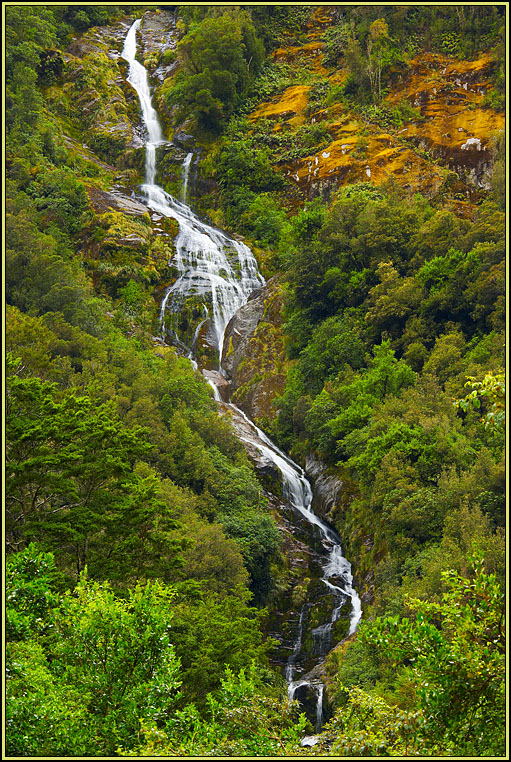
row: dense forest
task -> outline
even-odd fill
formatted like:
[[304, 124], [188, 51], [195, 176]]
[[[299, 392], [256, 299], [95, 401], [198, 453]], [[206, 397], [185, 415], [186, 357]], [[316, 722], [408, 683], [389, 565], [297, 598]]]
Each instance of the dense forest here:
[[[5, 6], [5, 650], [6, 672], [5, 754], [9, 757], [138, 756], [506, 756], [505, 545], [506, 506], [505, 419], [506, 316], [504, 131], [506, 6], [275, 6], [13, 5]], [[297, 608], [312, 580], [289, 560], [280, 484], [257, 467], [202, 373], [219, 361], [203, 336], [198, 370], [160, 328], [160, 304], [170, 283], [179, 225], [169, 217], [157, 222], [140, 202], [145, 156], [139, 104], [120, 53], [133, 20], [140, 19], [141, 61], [149, 73], [155, 107], [172, 150], [157, 148], [158, 181], [169, 194], [180, 196], [187, 145], [195, 151], [189, 203], [204, 220], [249, 244], [265, 278], [263, 316], [250, 334], [231, 384], [231, 398], [301, 467], [314, 462], [339, 489], [321, 512], [341, 538], [362, 601], [363, 617], [354, 635], [340, 630], [321, 668], [325, 689], [325, 723], [318, 729], [298, 701], [290, 701], [273, 625], [285, 606]], [[196, 304], [184, 307], [179, 328], [202, 341]], [[236, 357], [232, 337], [225, 356]]]

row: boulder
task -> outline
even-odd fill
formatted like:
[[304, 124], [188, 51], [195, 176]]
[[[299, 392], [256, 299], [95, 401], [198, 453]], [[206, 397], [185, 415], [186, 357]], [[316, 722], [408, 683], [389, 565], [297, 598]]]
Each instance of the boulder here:
[[149, 213], [149, 209], [145, 205], [133, 198], [131, 198], [116, 192], [111, 192], [102, 190], [94, 186], [88, 186], [87, 191], [90, 203], [96, 212], [103, 213], [113, 209], [130, 215], [141, 216]]
[[177, 147], [187, 150], [191, 150], [194, 146], [196, 141], [194, 136], [188, 134], [183, 131], [184, 130], [180, 130], [174, 134], [172, 141]]

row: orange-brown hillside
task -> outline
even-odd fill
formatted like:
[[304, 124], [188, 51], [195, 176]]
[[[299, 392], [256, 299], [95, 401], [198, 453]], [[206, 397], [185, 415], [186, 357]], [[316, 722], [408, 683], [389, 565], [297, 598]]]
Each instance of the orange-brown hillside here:
[[[342, 82], [347, 74], [344, 70], [325, 67], [321, 36], [332, 20], [333, 8], [324, 6], [314, 10], [307, 32], [307, 43], [281, 48], [275, 51], [274, 60], [292, 64], [298, 72], [298, 82], [259, 107], [251, 114], [251, 120], [269, 119], [274, 122], [274, 132], [286, 127], [291, 130], [308, 123], [323, 122], [331, 139], [330, 143], [311, 155], [277, 165], [278, 170], [296, 183], [307, 197], [328, 193], [332, 188], [354, 182], [367, 181], [378, 184], [392, 177], [407, 190], [435, 198], [440, 193], [462, 211], [468, 202], [477, 201], [488, 187], [493, 158], [492, 143], [499, 130], [504, 130], [504, 115], [482, 105], [489, 86], [490, 55], [484, 52], [474, 61], [461, 61], [445, 55], [428, 53], [413, 58], [405, 75], [398, 76], [384, 102], [390, 109], [405, 100], [418, 111], [418, 116], [396, 128], [383, 127], [349, 111], [340, 101], [311, 114], [307, 114], [308, 97], [311, 87], [311, 71], [334, 84]], [[306, 83], [299, 84], [301, 64], [307, 72]]]

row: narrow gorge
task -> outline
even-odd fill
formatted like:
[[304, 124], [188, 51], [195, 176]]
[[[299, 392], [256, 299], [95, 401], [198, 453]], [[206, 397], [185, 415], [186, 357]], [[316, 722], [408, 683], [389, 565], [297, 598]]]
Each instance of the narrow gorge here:
[[[193, 153], [188, 153], [183, 163], [182, 202], [177, 201], [156, 184], [156, 150], [164, 141], [156, 112], [152, 105], [147, 73], [136, 57], [137, 50], [136, 39], [141, 20], [136, 20], [129, 29], [122, 53], [130, 67], [127, 81], [134, 87], [140, 100], [143, 122], [147, 132], [145, 170], [145, 183], [141, 186], [142, 200], [153, 212], [153, 222], [157, 222], [160, 215], [178, 220], [179, 232], [175, 240], [176, 254], [168, 266], [177, 271], [175, 282], [168, 288], [161, 304], [160, 319], [163, 340], [173, 342], [197, 368], [196, 345], [200, 331], [207, 335], [218, 362], [217, 372], [223, 375], [222, 357], [226, 327], [237, 311], [264, 282], [253, 254], [246, 245], [229, 237], [201, 221], [186, 204], [188, 173]], [[350, 564], [343, 555], [341, 540], [335, 531], [317, 516], [312, 509], [312, 488], [302, 469], [281, 451], [239, 408], [222, 398], [215, 381], [216, 374], [204, 369], [204, 374], [213, 388], [215, 399], [232, 414], [235, 431], [251, 452], [253, 448], [279, 472], [282, 480], [282, 498], [295, 514], [300, 516], [308, 527], [305, 533], [306, 542], [314, 550], [315, 564], [319, 562], [322, 591], [315, 590], [314, 597], [306, 598], [299, 610], [297, 623], [288, 622], [286, 637], [283, 632], [271, 633], [280, 643], [278, 659], [285, 661], [284, 673], [287, 681], [290, 700], [302, 697], [307, 708], [314, 706], [313, 716], [316, 730], [320, 730], [323, 722], [323, 687], [320, 668], [328, 652], [336, 643], [333, 637], [334, 627], [348, 606], [349, 626], [346, 635], [354, 634], [362, 613], [360, 599], [354, 588]], [[189, 346], [177, 330], [180, 310], [190, 299], [199, 301], [205, 317], [199, 322]], [[308, 657], [302, 652], [304, 637], [308, 630], [314, 645]], [[318, 606], [326, 620], [315, 617], [316, 624], [311, 628], [309, 610]], [[304, 574], [318, 577], [318, 569], [304, 568]], [[290, 651], [287, 661], [283, 654]]]

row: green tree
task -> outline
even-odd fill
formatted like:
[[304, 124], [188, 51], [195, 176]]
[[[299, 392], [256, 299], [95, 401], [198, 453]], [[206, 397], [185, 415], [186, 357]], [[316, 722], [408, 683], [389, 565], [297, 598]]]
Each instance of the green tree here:
[[37, 68], [40, 61], [40, 55], [46, 47], [53, 47], [56, 43], [56, 30], [52, 9], [41, 6], [10, 6], [7, 10], [5, 19], [6, 51], [6, 124], [10, 137], [11, 143], [22, 145], [32, 133], [42, 113], [43, 100], [37, 88]]
[[116, 577], [155, 575], [146, 564], [153, 553], [159, 567], [158, 574], [166, 576], [165, 563], [170, 569], [175, 561], [176, 543], [170, 541], [168, 532], [176, 527], [168, 506], [158, 497], [158, 482], [153, 472], [142, 474], [133, 469], [136, 460], [146, 455], [151, 447], [142, 437], [143, 429], [126, 429], [115, 412], [112, 403], [95, 405], [89, 396], [78, 396], [72, 391], [60, 396], [55, 384], [46, 383], [37, 378], [22, 378], [16, 375], [17, 364], [11, 358], [7, 360], [10, 373], [7, 383], [6, 471], [7, 540], [10, 549], [18, 549], [36, 537], [52, 550], [58, 547], [61, 562], [74, 566], [77, 576], [88, 562], [93, 573]]
[[248, 13], [244, 10], [234, 9], [224, 10], [219, 16], [207, 16], [191, 27], [188, 33], [179, 43], [178, 51], [183, 63], [183, 68], [176, 78], [175, 83], [167, 93], [167, 103], [171, 106], [178, 105], [178, 119], [191, 113], [198, 121], [201, 126], [214, 131], [220, 131], [224, 117], [230, 114], [250, 81], [261, 65], [264, 53], [263, 46], [257, 35]]
[[390, 704], [382, 698], [368, 693], [356, 686], [345, 689], [346, 703], [325, 726], [319, 737], [319, 753], [323, 752], [344, 757], [382, 757], [393, 756], [404, 757], [420, 755], [424, 752], [416, 737], [423, 722], [422, 713], [404, 710]]
[[33, 544], [26, 550], [7, 557], [7, 674], [6, 697], [7, 749], [13, 756], [70, 756], [112, 754], [119, 743], [129, 743], [138, 731], [140, 717], [164, 727], [172, 714], [177, 696], [179, 665], [169, 640], [173, 591], [157, 582], [137, 586], [120, 598], [116, 597], [107, 583], [89, 582], [83, 572], [75, 590], [61, 595], [55, 592], [56, 569], [52, 554], [41, 553]]
[[6, 644], [5, 736], [7, 756], [24, 757], [81, 756], [96, 752], [95, 728], [86, 707], [92, 697], [79, 685], [71, 685], [60, 680], [53, 672], [45, 651], [41, 644], [33, 640], [14, 642]]
[[58, 596], [54, 588], [58, 574], [52, 553], [41, 553], [35, 544], [31, 543], [25, 551], [8, 555], [6, 562], [5, 593], [6, 597], [5, 622], [5, 633], [7, 641], [27, 640], [47, 630], [50, 609], [58, 603]]
[[208, 708], [207, 717], [203, 718], [192, 705], [177, 713], [164, 733], [146, 723], [143, 727], [142, 743], [129, 751], [122, 750], [121, 756], [219, 756], [284, 756], [296, 753], [306, 725], [304, 714], [297, 720], [295, 708], [288, 702], [269, 697], [253, 664], [236, 674], [228, 667], [221, 682], [221, 689], [215, 694], [208, 694], [207, 701]]
[[64, 682], [72, 686], [80, 687], [86, 697], [85, 702], [97, 735], [95, 752], [112, 754], [120, 743], [127, 743], [137, 732], [142, 717], [162, 725], [167, 722], [173, 710], [179, 685], [179, 664], [170, 641], [169, 629], [172, 619], [171, 604], [174, 592], [157, 581], [137, 586], [123, 599], [117, 598], [106, 583], [90, 582], [83, 573], [75, 591], [65, 596], [53, 620], [53, 633], [49, 641], [53, 672]]
[[394, 338], [403, 330], [406, 319], [416, 311], [424, 296], [421, 286], [413, 277], [407, 277], [401, 278], [391, 262], [380, 262], [377, 267], [377, 274], [381, 283], [371, 289], [366, 303], [368, 307], [366, 314], [366, 321], [377, 330], [380, 335], [384, 332]]
[[424, 717], [424, 725], [420, 732], [425, 749], [434, 754], [452, 754], [484, 756], [502, 755], [505, 747], [505, 600], [494, 575], [486, 573], [482, 557], [474, 556], [474, 577], [463, 577], [453, 571], [443, 572], [446, 589], [441, 602], [409, 601], [410, 608], [417, 613], [415, 619], [395, 617], [379, 619], [369, 624], [359, 636], [398, 663], [412, 665], [404, 668], [415, 687], [419, 705]]
[[272, 642], [263, 643], [259, 625], [264, 611], [247, 605], [251, 595], [246, 589], [241, 587], [229, 594], [218, 594], [204, 589], [194, 580], [178, 584], [179, 595], [173, 607], [173, 616], [169, 631], [170, 637], [181, 663], [182, 695], [181, 707], [186, 703], [193, 703], [202, 713], [207, 706], [207, 694], [219, 688], [226, 666], [237, 672], [243, 668], [247, 668], [253, 660], [264, 670], [268, 667], [267, 655]]
[[369, 26], [369, 34], [367, 40], [367, 70], [374, 102], [380, 102], [381, 98], [381, 74], [385, 61], [388, 44], [388, 26], [385, 20], [381, 18], [376, 20]]
[[363, 367], [365, 358], [364, 346], [361, 336], [361, 330], [354, 320], [350, 321], [347, 317], [334, 316], [328, 318], [316, 327], [308, 344], [301, 352], [299, 362], [301, 372], [309, 389], [313, 391], [319, 391], [325, 379], [337, 376], [345, 364], [356, 370]]
[[454, 404], [458, 408], [464, 411], [468, 411], [472, 407], [476, 409], [481, 409], [481, 400], [487, 401], [487, 410], [482, 416], [481, 421], [487, 427], [493, 427], [496, 429], [502, 429], [505, 424], [505, 373], [487, 373], [481, 381], [476, 381], [475, 377], [469, 377], [464, 386], [471, 389], [464, 398], [456, 400]]

